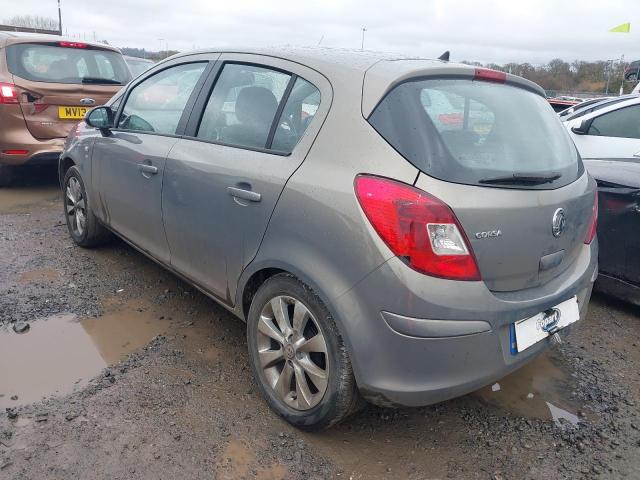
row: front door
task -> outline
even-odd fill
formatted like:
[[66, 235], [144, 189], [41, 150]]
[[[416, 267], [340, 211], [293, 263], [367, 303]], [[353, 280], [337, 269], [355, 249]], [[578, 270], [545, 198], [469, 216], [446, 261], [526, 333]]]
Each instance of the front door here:
[[171, 266], [229, 304], [234, 297], [238, 278], [246, 265], [255, 257], [275, 205], [288, 179], [304, 159], [330, 103], [330, 86], [318, 73], [273, 58], [264, 66], [262, 56], [221, 56], [214, 86], [203, 90], [204, 98], [199, 100], [187, 128], [190, 137], [180, 140], [172, 150], [167, 161], [163, 194], [164, 223], [172, 255]]
[[97, 138], [93, 151], [92, 164], [96, 173], [95, 184], [98, 190], [100, 210], [99, 215], [106, 224], [147, 253], [168, 264], [170, 255], [162, 221], [161, 195], [166, 159], [169, 153], [178, 140], [177, 133], [188, 101], [195, 89], [197, 83], [207, 65], [205, 62], [174, 65], [146, 78], [132, 88], [125, 99], [116, 128], [108, 135]]

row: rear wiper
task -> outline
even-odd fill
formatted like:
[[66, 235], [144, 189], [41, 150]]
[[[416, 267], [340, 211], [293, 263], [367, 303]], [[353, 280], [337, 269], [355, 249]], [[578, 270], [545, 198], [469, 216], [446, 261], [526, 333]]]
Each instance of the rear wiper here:
[[511, 175], [484, 179], [479, 180], [479, 183], [484, 184], [495, 184], [518, 185], [539, 185], [552, 182], [560, 178], [561, 174], [557, 172], [551, 172], [546, 175], [541, 175], [522, 173], [515, 173]]
[[122, 82], [116, 80], [104, 78], [92, 77], [83, 77], [82, 79], [82, 83], [85, 84], [101, 84], [118, 85], [122, 85]]

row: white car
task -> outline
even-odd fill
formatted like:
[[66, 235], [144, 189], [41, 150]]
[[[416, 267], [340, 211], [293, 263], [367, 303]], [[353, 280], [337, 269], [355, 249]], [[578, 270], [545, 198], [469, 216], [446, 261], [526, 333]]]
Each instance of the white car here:
[[635, 97], [600, 109], [575, 119], [564, 122], [570, 133], [583, 159], [598, 158], [627, 158], [640, 157], [640, 97]]

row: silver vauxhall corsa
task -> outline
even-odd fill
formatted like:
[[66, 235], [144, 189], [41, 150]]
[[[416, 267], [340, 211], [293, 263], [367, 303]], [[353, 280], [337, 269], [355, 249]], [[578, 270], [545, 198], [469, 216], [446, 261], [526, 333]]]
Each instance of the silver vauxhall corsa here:
[[561, 337], [566, 327], [584, 317], [597, 271], [596, 184], [586, 173], [576, 149], [537, 85], [510, 74], [442, 61], [323, 49], [287, 49], [270, 51], [199, 52], [171, 57], [138, 77], [104, 107], [94, 108], [69, 137], [59, 164], [68, 229], [76, 244], [90, 248], [114, 233], [221, 304], [247, 323], [247, 347], [256, 381], [272, 409], [296, 426], [313, 429], [331, 426], [359, 408], [362, 398], [379, 405], [426, 405], [474, 391], [521, 366]]

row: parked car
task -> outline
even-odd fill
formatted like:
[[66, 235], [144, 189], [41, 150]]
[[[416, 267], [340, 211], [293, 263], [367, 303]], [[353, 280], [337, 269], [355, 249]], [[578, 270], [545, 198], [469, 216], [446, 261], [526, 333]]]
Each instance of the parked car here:
[[579, 111], [583, 111], [586, 108], [593, 105], [601, 102], [612, 97], [598, 97], [596, 98], [592, 98], [576, 104], [563, 110], [558, 113], [559, 117], [563, 120], [568, 117]]
[[640, 59], [635, 61], [631, 62], [625, 67], [624, 74], [624, 79], [631, 82], [638, 81], [639, 77], [640, 69]]
[[114, 48], [101, 44], [76, 41], [50, 35], [38, 35], [0, 32], [0, 126], [0, 186], [9, 184], [15, 166], [39, 164], [56, 165], [66, 137], [74, 125], [82, 119], [88, 108], [103, 104], [131, 79], [131, 75], [120, 52]]
[[124, 56], [126, 63], [134, 78], [140, 75], [146, 71], [154, 65], [154, 63], [152, 60], [136, 57], [128, 56]]
[[601, 159], [585, 161], [585, 166], [598, 183], [599, 203], [599, 275], [596, 284], [597, 289], [640, 306], [640, 237], [638, 233], [640, 229], [640, 158], [633, 158]]
[[564, 111], [559, 114], [561, 120], [565, 122], [567, 121], [576, 119], [588, 114], [633, 98], [637, 98], [637, 94], [630, 94], [614, 97], [609, 97], [601, 99], [594, 103], [590, 103], [586, 105], [582, 104], [577, 105], [573, 107], [573, 112], [569, 112], [565, 115], [563, 115]]
[[569, 131], [583, 159], [614, 158], [633, 158], [636, 154], [640, 155], [640, 97], [634, 96], [630, 98], [610, 105], [580, 117], [564, 122], [564, 124]]
[[[101, 243], [113, 232], [220, 303], [247, 324], [248, 359], [260, 390], [273, 410], [298, 427], [313, 429], [330, 426], [359, 408], [361, 397], [379, 405], [426, 405], [471, 392], [515, 370], [559, 339], [564, 328], [584, 317], [597, 271], [595, 182], [587, 173], [565, 129], [547, 104], [543, 90], [532, 82], [500, 72], [434, 60], [403, 59], [399, 56], [325, 49], [280, 50], [179, 54], [151, 68], [104, 107], [93, 109], [69, 137], [59, 165], [68, 230], [74, 242], [86, 248]], [[462, 111], [462, 121], [450, 121]]]

